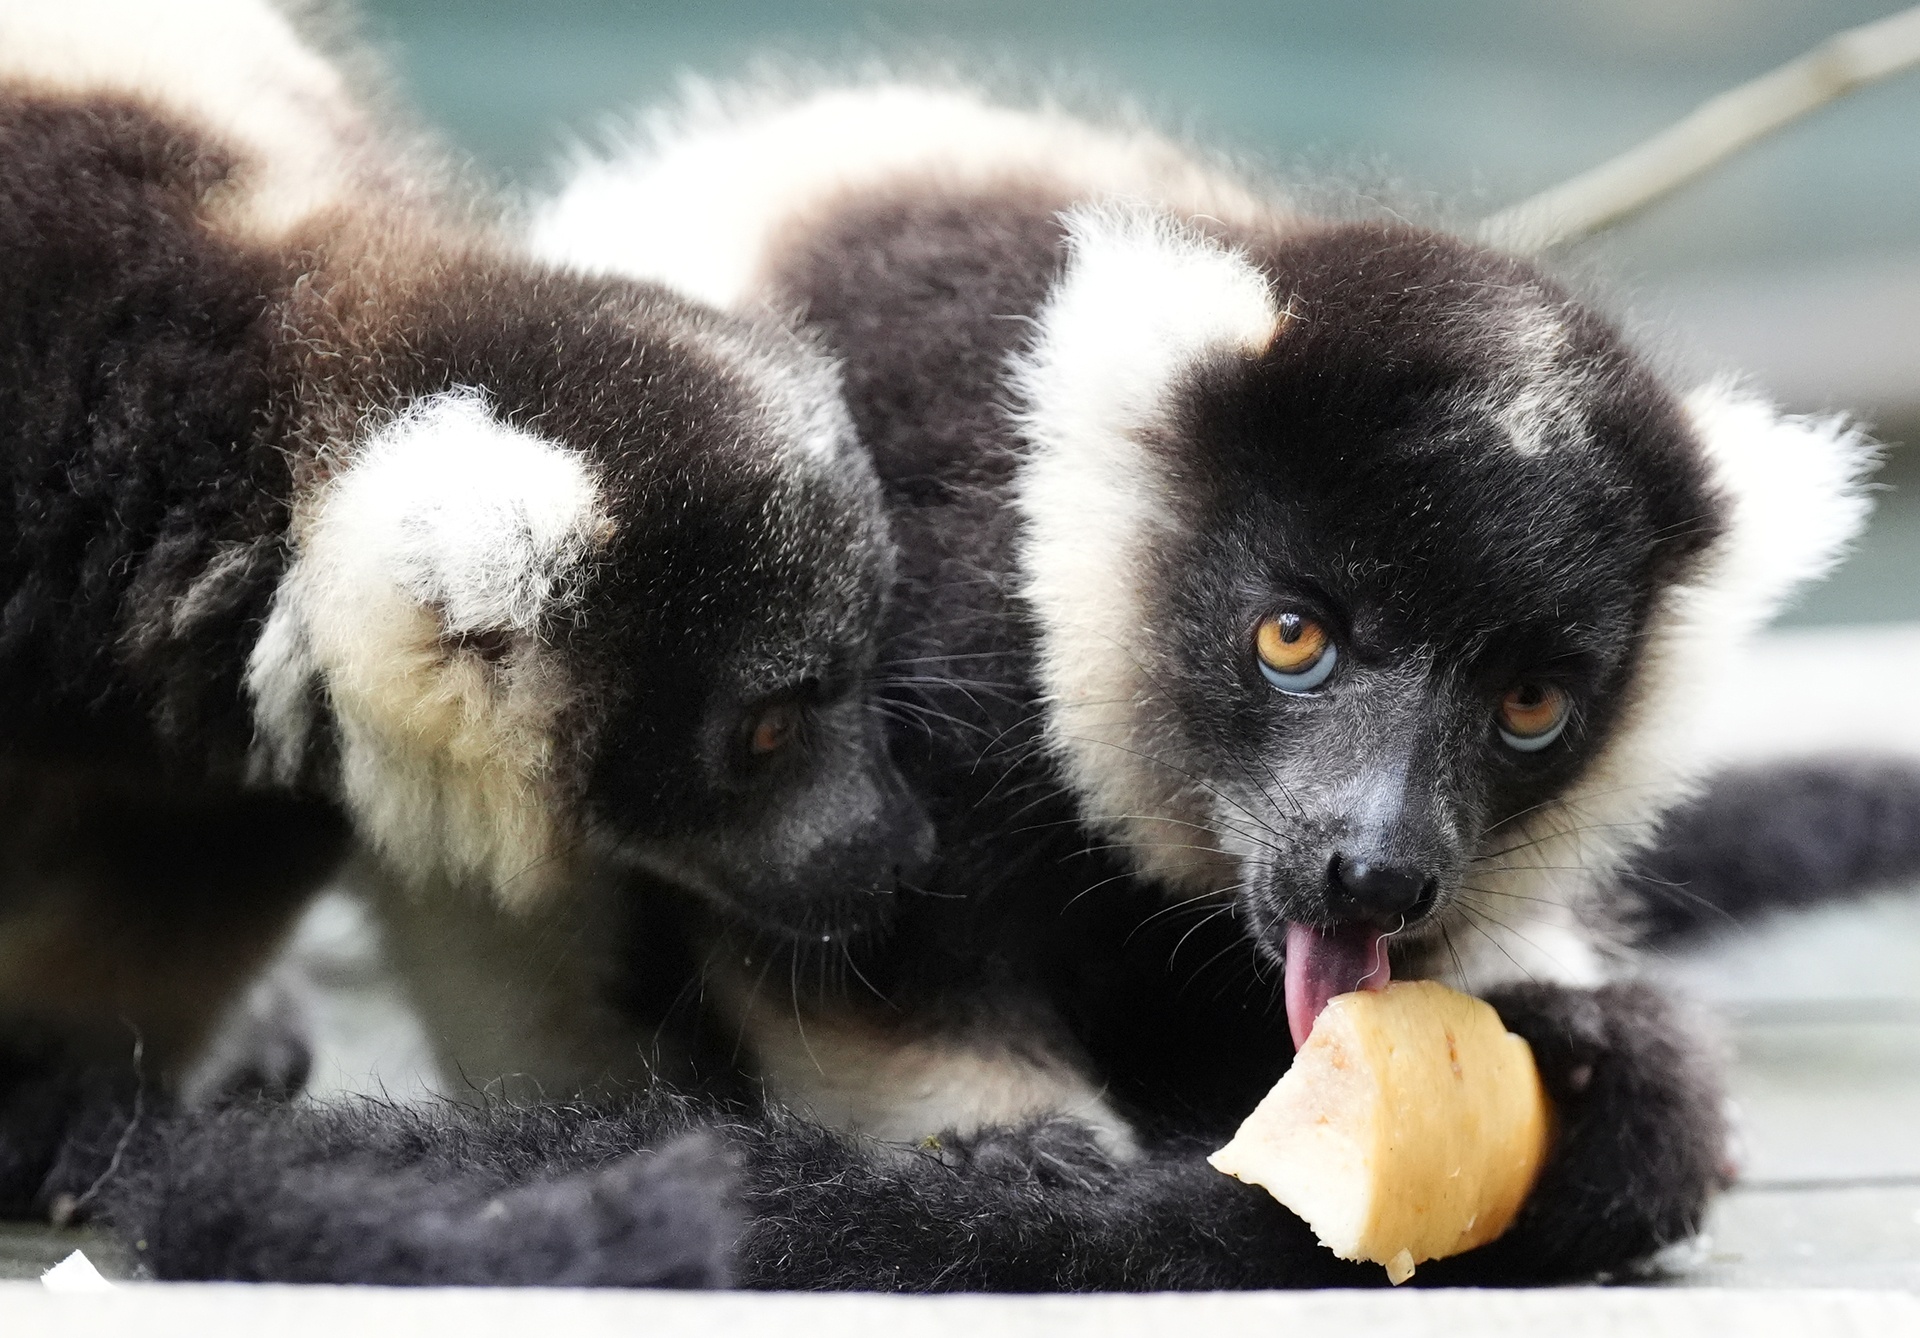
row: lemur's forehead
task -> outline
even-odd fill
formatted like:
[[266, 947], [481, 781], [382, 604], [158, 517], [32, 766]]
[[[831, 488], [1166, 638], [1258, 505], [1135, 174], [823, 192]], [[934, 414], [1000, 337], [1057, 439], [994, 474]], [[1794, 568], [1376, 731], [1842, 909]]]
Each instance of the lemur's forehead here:
[[1564, 292], [1519, 259], [1475, 248], [1442, 235], [1356, 224], [1296, 239], [1262, 257], [1265, 271], [1287, 316], [1267, 353], [1271, 374], [1310, 380], [1331, 410], [1347, 415], [1391, 415], [1414, 408], [1478, 415], [1523, 454], [1579, 437], [1582, 401], [1619, 351], [1610, 331]]
[[1438, 470], [1394, 475], [1381, 471], [1330, 487], [1324, 477], [1271, 478], [1232, 497], [1222, 493], [1196, 529], [1208, 578], [1246, 590], [1255, 604], [1303, 598], [1356, 625], [1434, 645], [1479, 643], [1511, 633], [1581, 645], [1627, 635], [1660, 577], [1655, 560], [1655, 527], [1641, 510], [1572, 483], [1541, 492], [1484, 475], [1475, 480]]
[[1193, 532], [1234, 536], [1223, 556], [1258, 580], [1300, 580], [1348, 605], [1369, 607], [1423, 637], [1537, 623], [1583, 636], [1630, 622], [1665, 569], [1660, 554], [1712, 520], [1713, 506], [1673, 400], [1603, 325], [1513, 263], [1441, 241], [1350, 237], [1293, 263], [1293, 312], [1257, 359], [1220, 359], [1189, 384], [1178, 449], [1214, 463], [1204, 505]]
[[[604, 474], [644, 478], [649, 472], [751, 469], [760, 461], [782, 461], [797, 472], [840, 467], [858, 452], [833, 361], [798, 333], [775, 322], [746, 320], [701, 308], [657, 286], [624, 279], [519, 269], [459, 275], [419, 296], [406, 360], [421, 381], [483, 387], [502, 417], [591, 456]], [[402, 388], [430, 394], [441, 384]]]
[[[555, 273], [533, 281], [501, 276], [479, 293], [451, 290], [417, 339], [422, 380], [477, 386], [501, 422], [542, 437], [583, 460], [603, 495], [615, 533], [608, 560], [676, 543], [704, 559], [728, 550], [747, 574], [784, 555], [797, 534], [871, 533], [881, 522], [881, 502], [869, 461], [858, 447], [833, 362], [794, 331], [705, 311], [650, 285]], [[845, 545], [815, 560], [829, 567], [848, 555]]]
[[1581, 608], [1623, 598], [1650, 578], [1655, 549], [1711, 524], [1714, 505], [1675, 400], [1607, 324], [1520, 260], [1407, 228], [1353, 224], [1250, 252], [1286, 313], [1271, 343], [1254, 358], [1214, 360], [1187, 384], [1181, 448], [1225, 467], [1211, 470], [1213, 520], [1282, 564], [1324, 567], [1326, 582], [1448, 612], [1500, 592], [1512, 605], [1577, 618]]

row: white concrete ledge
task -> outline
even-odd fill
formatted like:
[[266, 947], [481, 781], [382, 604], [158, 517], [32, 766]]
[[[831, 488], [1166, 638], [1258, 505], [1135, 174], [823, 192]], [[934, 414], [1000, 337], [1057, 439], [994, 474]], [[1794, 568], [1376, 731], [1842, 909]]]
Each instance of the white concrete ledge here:
[[1074, 1297], [981, 1297], [913, 1298], [864, 1295], [775, 1295], [465, 1289], [429, 1290], [269, 1286], [129, 1284], [104, 1295], [53, 1295], [35, 1283], [0, 1284], [0, 1328], [10, 1335], [57, 1335], [61, 1338], [214, 1338], [218, 1335], [333, 1338], [354, 1334], [458, 1333], [464, 1338], [523, 1338], [530, 1333], [563, 1333], [568, 1338], [700, 1338], [766, 1334], [810, 1338], [1129, 1338], [1133, 1335], [1383, 1338], [1501, 1338], [1505, 1335], [1560, 1338], [1663, 1338], [1667, 1335], [1885, 1336], [1920, 1333], [1920, 1296], [1900, 1292], [1599, 1288], [1530, 1291], [1326, 1292]]
[[1920, 624], [1897, 623], [1880, 625], [1816, 627], [1776, 631], [1758, 638], [1751, 652], [1730, 668], [1728, 678], [1703, 694], [1699, 704], [1704, 745], [1710, 754], [1736, 762], [1839, 751], [1920, 755]]

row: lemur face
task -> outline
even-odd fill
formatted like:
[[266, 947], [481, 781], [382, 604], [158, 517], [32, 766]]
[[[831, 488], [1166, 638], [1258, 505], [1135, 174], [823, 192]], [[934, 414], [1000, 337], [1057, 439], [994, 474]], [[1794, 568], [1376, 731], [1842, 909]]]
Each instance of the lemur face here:
[[[1852, 529], [1858, 446], [1830, 423], [1815, 431], [1715, 391], [1684, 404], [1664, 390], [1607, 326], [1522, 262], [1400, 226], [1344, 225], [1235, 250], [1160, 219], [1107, 212], [1077, 219], [1071, 263], [1022, 372], [1034, 454], [1025, 483], [1027, 593], [1038, 615], [1057, 749], [1091, 813], [1128, 841], [1141, 869], [1191, 893], [1227, 895], [1261, 948], [1288, 961], [1289, 1012], [1300, 1032], [1324, 999], [1385, 968], [1383, 937], [1512, 926], [1578, 875], [1590, 876], [1675, 793], [1690, 693], [1710, 690], [1701, 647], [1729, 642]], [[1763, 514], [1783, 485], [1800, 487], [1810, 534], [1796, 537], [1788, 497], [1770, 523]]]
[[[667, 536], [634, 531], [632, 544], [602, 571], [595, 598], [610, 616], [582, 618], [568, 645], [605, 693], [598, 703], [597, 742], [585, 764], [585, 795], [595, 829], [621, 856], [695, 890], [759, 927], [817, 940], [857, 932], [887, 914], [897, 878], [931, 854], [931, 827], [890, 758], [868, 691], [891, 555], [874, 490], [864, 468], [830, 469], [795, 478], [785, 466], [749, 480], [726, 513], [706, 506], [703, 520]], [[620, 624], [642, 607], [656, 620], [646, 637], [651, 670], [634, 674], [637, 642]], [[652, 504], [693, 513], [692, 499], [671, 484]]]
[[757, 928], [813, 936], [854, 932], [885, 914], [899, 872], [925, 856], [930, 830], [884, 750], [866, 694], [892, 555], [872, 469], [852, 438], [831, 365], [796, 337], [707, 314], [645, 286], [566, 279], [542, 272], [475, 273], [469, 264], [396, 320], [377, 391], [392, 405], [304, 502], [294, 521], [298, 551], [249, 669], [265, 767], [297, 773], [319, 722], [332, 725], [340, 791], [362, 829], [402, 870], [481, 884], [509, 905], [563, 893], [583, 857], [641, 866], [704, 895]]
[[1235, 859], [1244, 914], [1261, 941], [1279, 945], [1285, 926], [1367, 921], [1389, 931], [1416, 925], [1459, 900], [1470, 862], [1508, 820], [1561, 794], [1604, 744], [1635, 681], [1658, 596], [1719, 533], [1719, 506], [1675, 404], [1601, 323], [1518, 263], [1429, 236], [1349, 227], [1275, 248], [1255, 261], [1285, 299], [1282, 321], [1262, 351], [1195, 364], [1174, 395], [1160, 457], [1196, 476], [1181, 496], [1184, 541], [1163, 549], [1152, 577], [1148, 624], [1171, 633], [1153, 650], [1178, 728], [1166, 743], [1211, 787], [1209, 820]]

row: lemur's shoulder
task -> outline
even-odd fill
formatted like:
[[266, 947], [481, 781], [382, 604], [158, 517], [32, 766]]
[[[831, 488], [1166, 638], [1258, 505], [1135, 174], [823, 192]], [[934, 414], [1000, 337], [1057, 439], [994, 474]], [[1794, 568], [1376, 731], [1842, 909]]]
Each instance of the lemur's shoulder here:
[[210, 204], [240, 236], [273, 237], [320, 211], [348, 204], [374, 182], [393, 187], [403, 181], [390, 122], [375, 117], [366, 106], [367, 87], [312, 42], [309, 32], [322, 21], [322, 6], [285, 9], [253, 0], [218, 0], [183, 6], [147, 5], [134, 0], [83, 0], [55, 6], [12, 0], [0, 8], [0, 79], [17, 95], [133, 107], [220, 145], [235, 186]]
[[755, 285], [788, 245], [841, 210], [922, 203], [935, 215], [943, 201], [999, 201], [1003, 214], [1049, 214], [1078, 199], [1125, 198], [1166, 200], [1187, 212], [1236, 219], [1254, 218], [1273, 205], [1215, 162], [1124, 112], [1098, 122], [1077, 116], [1050, 102], [1002, 103], [965, 84], [878, 79], [858, 84], [810, 88], [792, 85], [697, 86], [677, 107], [636, 118], [604, 155], [582, 156], [561, 192], [539, 210], [530, 236], [536, 251], [572, 264], [652, 277], [722, 307], [756, 300]]

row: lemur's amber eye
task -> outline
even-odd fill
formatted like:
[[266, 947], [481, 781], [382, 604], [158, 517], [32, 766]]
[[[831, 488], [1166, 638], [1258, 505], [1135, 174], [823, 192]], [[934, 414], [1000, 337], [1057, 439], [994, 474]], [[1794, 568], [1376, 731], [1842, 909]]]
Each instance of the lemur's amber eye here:
[[753, 719], [748, 739], [749, 750], [756, 758], [769, 756], [786, 748], [797, 734], [800, 722], [800, 707], [792, 701], [778, 701], [763, 707]]
[[1565, 691], [1550, 684], [1534, 681], [1523, 681], [1508, 690], [1501, 699], [1498, 711], [1498, 733], [1508, 747], [1524, 752], [1538, 751], [1547, 747], [1563, 732], [1570, 716], [1570, 702]]
[[1288, 612], [1263, 619], [1256, 630], [1255, 647], [1261, 672], [1272, 685], [1285, 693], [1306, 693], [1322, 685], [1332, 672], [1337, 659], [1337, 651], [1324, 628], [1317, 622], [1298, 613]]

